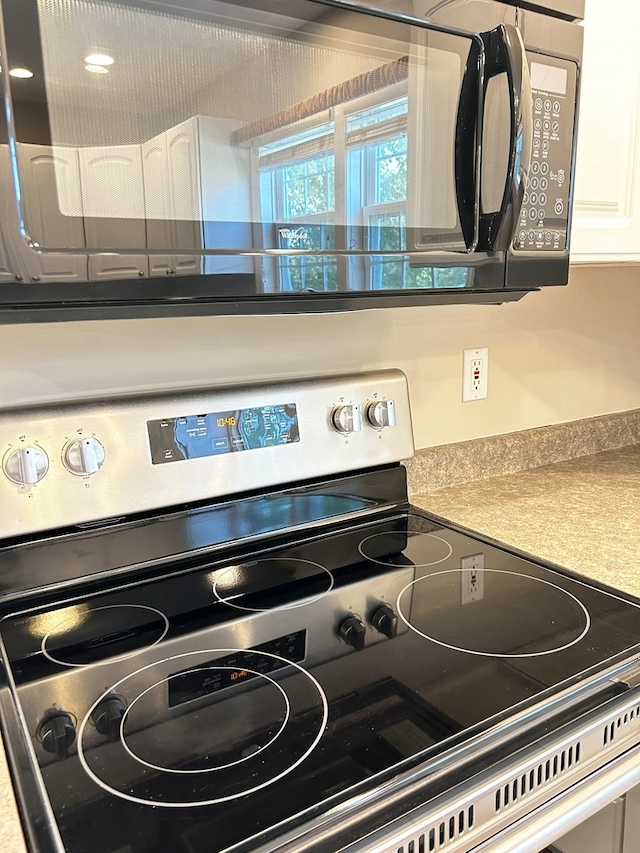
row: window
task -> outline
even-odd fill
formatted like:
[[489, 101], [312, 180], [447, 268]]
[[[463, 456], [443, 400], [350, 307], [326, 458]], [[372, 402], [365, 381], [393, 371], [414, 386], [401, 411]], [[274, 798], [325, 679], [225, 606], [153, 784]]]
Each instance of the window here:
[[[375, 253], [341, 265], [336, 256], [317, 254], [281, 255], [270, 267], [277, 291], [333, 291], [352, 287], [379, 290], [467, 286], [467, 271], [465, 267], [446, 269], [412, 266], [407, 248], [408, 124], [408, 96], [401, 96], [355, 110], [355, 101], [333, 109], [333, 121], [257, 146], [260, 195], [260, 208], [266, 246], [279, 249], [331, 252], [335, 248], [352, 247]], [[345, 280], [351, 275], [356, 282]]]

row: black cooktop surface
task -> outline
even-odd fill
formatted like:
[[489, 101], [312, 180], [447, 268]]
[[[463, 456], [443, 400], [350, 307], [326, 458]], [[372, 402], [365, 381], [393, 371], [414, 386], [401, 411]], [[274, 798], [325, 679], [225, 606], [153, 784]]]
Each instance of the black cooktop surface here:
[[405, 514], [226, 562], [208, 563], [162, 577], [6, 616], [0, 623], [0, 632], [13, 689], [65, 848], [72, 853], [220, 852], [236, 845], [252, 850], [279, 824], [288, 826], [385, 781], [402, 769], [416, 765], [593, 671], [640, 643], [640, 611], [635, 603], [435, 524], [419, 515]]

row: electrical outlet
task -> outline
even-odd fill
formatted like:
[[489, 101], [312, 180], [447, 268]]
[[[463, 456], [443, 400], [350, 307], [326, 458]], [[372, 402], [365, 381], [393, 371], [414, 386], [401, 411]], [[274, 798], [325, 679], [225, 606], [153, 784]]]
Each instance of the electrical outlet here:
[[484, 596], [484, 553], [461, 557], [461, 604], [464, 605], [481, 600]]
[[487, 398], [488, 384], [488, 348], [483, 348], [467, 349], [463, 350], [463, 385], [462, 398], [463, 402], [483, 399]]

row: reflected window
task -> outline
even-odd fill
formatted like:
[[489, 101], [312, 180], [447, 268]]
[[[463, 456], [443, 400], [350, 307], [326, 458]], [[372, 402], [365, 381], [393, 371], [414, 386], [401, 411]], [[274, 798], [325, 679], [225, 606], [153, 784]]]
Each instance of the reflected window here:
[[[332, 291], [353, 289], [388, 290], [467, 286], [467, 268], [436, 269], [411, 265], [411, 255], [398, 255], [407, 251], [408, 136], [408, 96], [404, 94], [381, 102], [379, 93], [334, 108], [332, 121], [273, 137], [257, 146], [260, 197], [259, 202], [265, 247], [291, 251], [324, 251], [346, 248], [375, 253], [341, 266], [335, 256], [317, 255], [281, 255], [275, 262], [266, 264], [267, 277], [273, 276], [272, 289], [278, 291]], [[347, 222], [346, 226], [337, 229], [336, 222]], [[336, 170], [336, 163], [345, 165]]]

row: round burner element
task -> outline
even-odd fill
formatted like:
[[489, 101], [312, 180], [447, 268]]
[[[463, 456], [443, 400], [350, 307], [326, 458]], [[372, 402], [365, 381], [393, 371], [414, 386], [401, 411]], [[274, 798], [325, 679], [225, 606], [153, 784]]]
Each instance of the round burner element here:
[[382, 566], [401, 567], [409, 566], [424, 567], [436, 565], [445, 561], [451, 556], [453, 550], [451, 545], [444, 539], [432, 533], [427, 533], [403, 531], [391, 531], [372, 535], [362, 540], [358, 547], [359, 552], [367, 559]]
[[459, 569], [443, 570], [420, 577], [406, 585], [398, 595], [397, 608], [399, 616], [412, 631], [426, 639], [453, 650], [481, 656], [501, 658], [527, 658], [559, 652], [579, 642], [588, 632], [591, 622], [589, 612], [576, 596], [553, 583], [536, 577], [506, 570], [479, 569], [472, 596], [467, 593], [468, 574]]
[[254, 612], [269, 610], [291, 609], [304, 606], [317, 601], [333, 588], [334, 578], [331, 572], [320, 564], [307, 560], [283, 557], [261, 559], [228, 567], [217, 574], [213, 586], [213, 593], [219, 601], [240, 610]]
[[[129, 802], [163, 808], [187, 808], [229, 802], [267, 787], [291, 773], [314, 752], [327, 726], [328, 700], [318, 681], [299, 664], [275, 653], [252, 649], [206, 649], [178, 654], [147, 665], [119, 680], [98, 697], [79, 725], [77, 743], [79, 761], [90, 778], [105, 791]], [[120, 725], [120, 738], [104, 750], [104, 740], [90, 723], [93, 711], [108, 695], [118, 694], [127, 708]]]
[[70, 667], [94, 666], [112, 662], [114, 658], [125, 659], [133, 656], [160, 643], [168, 632], [169, 622], [164, 613], [150, 606], [134, 604], [106, 605], [92, 609], [77, 607], [66, 608], [58, 614], [51, 614], [51, 621], [41, 643], [41, 650], [44, 656], [53, 663]]
[[178, 677], [187, 676], [209, 670], [212, 674], [218, 671], [228, 671], [239, 677], [245, 678], [249, 675], [257, 676], [264, 679], [280, 692], [283, 703], [282, 721], [260, 746], [255, 743], [239, 758], [233, 761], [209, 766], [184, 769], [165, 766], [146, 760], [129, 747], [127, 743], [126, 725], [128, 716], [133, 710], [137, 703], [145, 700], [152, 690], [158, 692], [162, 702], [167, 690], [167, 683], [172, 677], [160, 680], [143, 691], [135, 698], [127, 708], [122, 718], [120, 726], [120, 736], [122, 740], [122, 744], [131, 757], [152, 770], [180, 774], [196, 774], [207, 773], [232, 767], [254, 757], [273, 744], [283, 731], [289, 719], [291, 708], [289, 700], [283, 688], [273, 679], [267, 675], [254, 670], [225, 666], [210, 666], [181, 672]]

